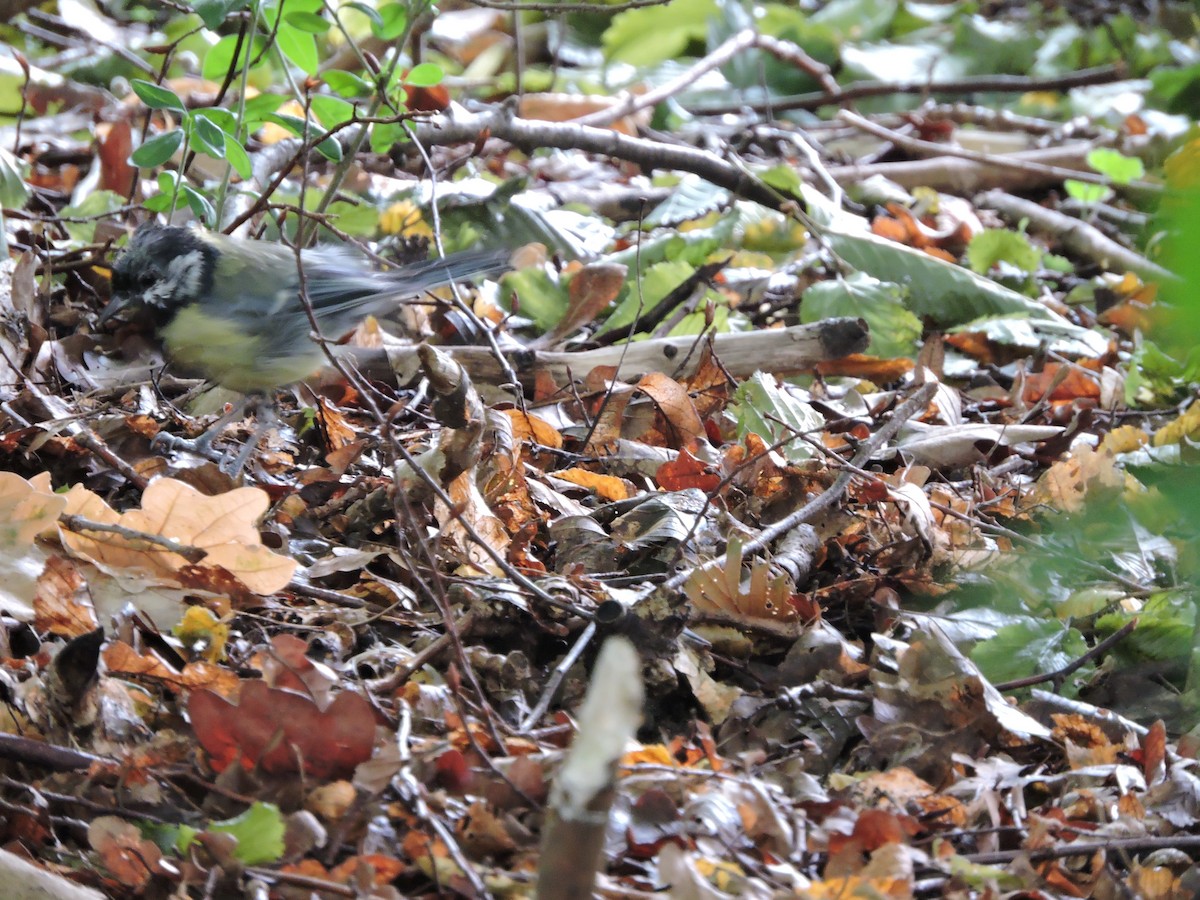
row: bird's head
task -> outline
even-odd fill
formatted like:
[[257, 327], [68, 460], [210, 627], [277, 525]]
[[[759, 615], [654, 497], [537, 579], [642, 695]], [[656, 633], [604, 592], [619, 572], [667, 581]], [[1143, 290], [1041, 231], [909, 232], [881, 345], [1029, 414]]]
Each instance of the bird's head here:
[[218, 249], [198, 232], [187, 228], [151, 224], [141, 225], [130, 239], [128, 247], [115, 261], [112, 272], [112, 298], [101, 314], [98, 325], [129, 308], [146, 308], [160, 321], [168, 321], [181, 307], [198, 300], [211, 291], [219, 253]]

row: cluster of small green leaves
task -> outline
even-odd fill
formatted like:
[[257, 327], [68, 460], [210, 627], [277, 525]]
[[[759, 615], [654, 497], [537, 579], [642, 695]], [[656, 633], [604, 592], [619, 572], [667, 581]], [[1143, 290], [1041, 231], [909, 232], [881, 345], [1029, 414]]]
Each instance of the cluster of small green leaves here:
[[[445, 74], [437, 64], [423, 63], [406, 71], [392, 61], [383, 72], [332, 69], [319, 76], [329, 91], [311, 94], [305, 101], [311, 112], [309, 120], [277, 111], [289, 99], [280, 92], [240, 98], [234, 110], [218, 107], [188, 109], [181, 97], [165, 85], [134, 79], [132, 89], [148, 108], [173, 114], [179, 124], [148, 139], [131, 154], [130, 162], [141, 168], [155, 168], [182, 154], [199, 153], [228, 164], [244, 182], [252, 177], [252, 162], [244, 138], [271, 122], [304, 140], [315, 142], [315, 150], [336, 163], [343, 155], [342, 146], [331, 134], [356, 119], [363, 104], [372, 102], [392, 113], [404, 112], [406, 87], [427, 87], [439, 84]], [[411, 15], [407, 4], [391, 3], [378, 8], [355, 1], [330, 14], [322, 0], [286, 0], [268, 0], [260, 4], [245, 0], [202, 0], [192, 8], [208, 29], [217, 30], [232, 14], [246, 11], [259, 18], [253, 40], [237, 34], [224, 35], [211, 46], [202, 61], [201, 74], [212, 81], [232, 83], [248, 66], [252, 72], [272, 66], [272, 49], [279, 51], [273, 62], [280, 66], [292, 66], [310, 78], [318, 76], [325, 36], [336, 27], [349, 42], [354, 40], [340, 20], [327, 18], [353, 9], [367, 18], [372, 32], [380, 40], [399, 43], [408, 30]], [[181, 198], [201, 220], [213, 225], [218, 215], [207, 190], [188, 183], [177, 171], [167, 170], [158, 175], [160, 193], [148, 199], [145, 206], [158, 212], [173, 209]], [[406, 137], [399, 121], [372, 124], [369, 135], [372, 151], [383, 152]]]

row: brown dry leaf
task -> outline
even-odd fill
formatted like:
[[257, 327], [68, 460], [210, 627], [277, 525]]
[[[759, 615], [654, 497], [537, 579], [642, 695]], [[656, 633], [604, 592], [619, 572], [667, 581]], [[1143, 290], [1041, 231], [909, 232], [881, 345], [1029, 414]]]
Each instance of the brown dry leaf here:
[[129, 157], [134, 149], [130, 122], [122, 117], [115, 122], [101, 122], [96, 125], [95, 132], [98, 144], [97, 153], [100, 164], [100, 178], [99, 189], [112, 191], [124, 196], [131, 195], [136, 180], [137, 169], [129, 164]]
[[33, 604], [40, 588], [39, 579], [43, 573], [47, 557], [42, 548], [34, 544], [35, 536], [53, 529], [67, 502], [66, 497], [51, 493], [49, 475], [28, 481], [10, 472], [0, 472], [0, 604], [7, 613], [25, 622], [34, 618]]
[[636, 388], [651, 397], [670, 428], [664, 430], [668, 446], [679, 447], [690, 445], [694, 441], [705, 436], [703, 424], [685, 387], [663, 373], [653, 372], [641, 377]]
[[728, 546], [725, 567], [721, 569], [705, 566], [696, 569], [685, 584], [684, 591], [698, 613], [707, 614], [741, 623], [763, 624], [764, 620], [782, 626], [797, 625], [800, 617], [791, 603], [793, 587], [786, 575], [774, 575], [765, 561], [759, 560], [752, 563], [750, 577], [743, 586], [742, 575], [742, 540], [731, 536]]
[[[66, 496], [66, 512], [99, 523], [115, 525], [143, 534], [166, 538], [183, 545], [204, 550], [207, 556], [195, 568], [202, 570], [224, 569], [251, 591], [265, 596], [284, 588], [291, 579], [298, 563], [264, 548], [256, 524], [270, 506], [267, 494], [258, 488], [242, 488], [209, 497], [180, 481], [159, 477], [144, 490], [142, 507], [119, 515], [97, 495], [76, 485]], [[156, 545], [105, 532], [77, 533], [60, 528], [61, 541], [73, 554], [89, 560], [111, 575], [131, 568], [170, 582], [181, 583], [189, 563], [184, 557]]]
[[358, 440], [357, 432], [347, 421], [345, 417], [336, 406], [323, 397], [317, 396], [317, 422], [324, 438], [326, 446], [331, 452], [335, 452], [354, 443]]
[[1143, 774], [1148, 785], [1153, 784], [1161, 780], [1163, 776], [1166, 757], [1166, 745], [1167, 735], [1164, 721], [1160, 719], [1154, 722], [1142, 740], [1141, 754], [1142, 758]]
[[162, 854], [157, 845], [142, 836], [136, 825], [114, 816], [99, 816], [88, 825], [88, 840], [93, 849], [98, 852], [108, 873], [122, 885], [140, 891], [158, 869]]
[[458, 838], [464, 849], [472, 858], [482, 858], [511, 852], [516, 849], [516, 844], [505, 828], [502, 819], [483, 801], [476, 801], [469, 806], [465, 815], [457, 824]]
[[554, 472], [554, 477], [594, 491], [598, 496], [607, 501], [615, 501], [627, 499], [633, 495], [634, 491], [631, 485], [623, 479], [614, 476], [601, 474], [577, 467]]
[[[532, 93], [521, 96], [520, 115], [525, 118], [556, 122], [567, 122], [597, 112], [607, 110], [624, 102], [623, 98], [601, 95], [585, 95], [558, 93]], [[607, 127], [622, 134], [637, 135], [639, 128], [649, 124], [649, 110], [643, 110], [633, 115], [627, 115], [612, 122]]]
[[1114, 452], [1108, 448], [1094, 449], [1086, 445], [1079, 445], [1070, 457], [1054, 463], [1039, 480], [1030, 498], [1035, 504], [1046, 504], [1066, 512], [1079, 512], [1084, 508], [1089, 493], [1096, 491], [1119, 491], [1126, 487], [1127, 476], [1117, 465]]
[[1100, 400], [1100, 386], [1095, 372], [1090, 374], [1078, 365], [1067, 366], [1064, 374], [1058, 374], [1064, 369], [1064, 365], [1059, 363], [1047, 363], [1041, 372], [1026, 374], [1022, 399], [1027, 403], [1032, 405], [1047, 396], [1052, 403], [1068, 403], [1081, 399]]
[[67, 506], [67, 496], [51, 492], [48, 472], [29, 481], [9, 472], [0, 472], [0, 537], [0, 548], [9, 552], [30, 546], [36, 536], [51, 528]]
[[343, 883], [349, 883], [365, 865], [369, 870], [372, 885], [378, 887], [388, 884], [396, 879], [406, 867], [403, 863], [391, 857], [380, 854], [364, 854], [347, 859], [330, 870], [329, 875], [331, 879]]
[[827, 377], [834, 376], [854, 377], [864, 379], [879, 384], [885, 384], [902, 378], [915, 367], [913, 361], [906, 358], [882, 359], [862, 354], [851, 354], [838, 359], [822, 361], [815, 366], [816, 371]]
[[501, 520], [493, 513], [477, 487], [473, 471], [466, 471], [455, 478], [448, 486], [448, 493], [454, 505], [453, 513], [439, 500], [435, 505], [435, 515], [440, 525], [443, 540], [458, 547], [460, 556], [467, 565], [466, 574], [494, 573], [497, 565], [492, 558], [467, 531], [456, 512], [471, 525], [476, 535], [504, 558], [507, 554], [511, 539]]
[[572, 277], [568, 285], [568, 305], [561, 319], [543, 341], [548, 344], [553, 344], [575, 332], [579, 328], [593, 322], [599, 314], [609, 307], [618, 295], [625, 282], [628, 270], [624, 264], [598, 261], [587, 264]]
[[102, 654], [108, 673], [115, 675], [135, 676], [140, 679], [156, 680], [177, 689], [190, 690], [201, 688], [208, 689], [226, 697], [236, 696], [241, 684], [236, 674], [227, 668], [201, 661], [186, 664], [182, 671], [176, 671], [153, 655], [141, 655], [128, 644], [119, 640], [113, 640], [104, 647]]
[[32, 624], [36, 630], [69, 637], [75, 637], [95, 630], [99, 625], [85, 580], [72, 561], [60, 556], [53, 556], [47, 559], [44, 569], [37, 582], [37, 591], [33, 601], [34, 619]]
[[558, 449], [563, 446], [562, 435], [559, 430], [543, 419], [517, 409], [510, 409], [502, 411], [511, 421], [513, 438], [520, 441], [529, 441], [540, 446]]
[[353, 806], [356, 796], [356, 790], [352, 782], [344, 780], [339, 780], [319, 786], [309, 793], [303, 805], [306, 809], [328, 822], [340, 821]]

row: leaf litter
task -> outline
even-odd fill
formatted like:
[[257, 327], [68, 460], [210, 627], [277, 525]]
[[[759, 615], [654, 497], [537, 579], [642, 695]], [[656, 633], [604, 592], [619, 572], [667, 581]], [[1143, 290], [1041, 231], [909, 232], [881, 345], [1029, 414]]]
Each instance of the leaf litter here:
[[[159, 167], [130, 136], [134, 114], [170, 144], [178, 115], [198, 141], [219, 142], [218, 83], [143, 80], [121, 115], [105, 92], [80, 88], [71, 101], [113, 111], [94, 151], [46, 113], [72, 85], [28, 63], [21, 97], [33, 113], [17, 157], [31, 166], [4, 222], [14, 257], [4, 268], [0, 530], [5, 836], [62, 889], [121, 896], [289, 896], [802, 896], [1192, 896], [1196, 874], [1194, 599], [1192, 362], [1172, 349], [1171, 274], [1107, 222], [1138, 216], [1145, 171], [1069, 145], [980, 152], [974, 112], [937, 102], [902, 114], [849, 112], [802, 130], [714, 127], [707, 140], [753, 165], [731, 168], [679, 121], [679, 145], [647, 138], [650, 107], [599, 96], [527, 95], [517, 116], [490, 107], [457, 120], [434, 91], [420, 96], [439, 116], [413, 133], [441, 161], [462, 142], [505, 187], [477, 175], [445, 183], [445, 218], [396, 171], [362, 165], [355, 188], [384, 207], [346, 205], [320, 223], [401, 256], [435, 234], [466, 244], [487, 232], [522, 242], [511, 273], [407, 309], [386, 328], [370, 321], [330, 352], [331, 369], [281, 397], [283, 414], [238, 483], [201, 456], [155, 452], [156, 433], [188, 431], [229, 402], [169, 368], [152, 379], [115, 359], [161, 365], [144, 330], [96, 335], [88, 326], [107, 291], [107, 246], [131, 219], [118, 194], [93, 193], [40, 142], [51, 134], [110, 190], [134, 190], [153, 207]], [[659, 86], [695, 109], [716, 108], [743, 51], [806, 74], [832, 107], [857, 90], [788, 40], [735, 30], [698, 63], [715, 94], [655, 71]], [[281, 197], [298, 188], [300, 160], [328, 187], [329, 166], [303, 153], [303, 137], [336, 160], [297, 108], [259, 120], [252, 162], [278, 168]], [[604, 52], [644, 67], [662, 64], [632, 8], [605, 33]], [[302, 71], [325, 19], [300, 10], [278, 22], [282, 52]], [[1098, 115], [1077, 127], [1133, 147], [1158, 119]], [[1031, 211], [1014, 195], [1049, 184], [1092, 205], [1066, 229], [1054, 194]], [[877, 44], [844, 46], [845, 60], [869, 72], [902, 35], [875, 21]], [[705, 40], [707, 9], [659, 29], [687, 44]], [[989, 45], [992, 19], [962, 17], [960, 38]], [[210, 182], [198, 168], [183, 201], [203, 216]], [[1033, 143], [1052, 120], [1026, 116], [1005, 127]], [[487, 44], [504, 24], [483, 15], [460, 26]], [[1184, 142], [1163, 172], [1179, 181], [1196, 149]], [[49, 216], [27, 205], [30, 186], [57, 193]], [[804, 27], [843, 28], [835, 2]], [[551, 136], [569, 151], [524, 157]], [[254, 439], [253, 427], [231, 423], [226, 441]], [[348, 71], [323, 83], [358, 91]]]

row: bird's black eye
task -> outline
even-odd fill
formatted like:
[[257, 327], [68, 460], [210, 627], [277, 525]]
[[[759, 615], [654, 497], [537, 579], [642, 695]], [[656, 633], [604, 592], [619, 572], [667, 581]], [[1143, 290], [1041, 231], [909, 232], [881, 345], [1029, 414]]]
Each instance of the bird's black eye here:
[[152, 287], [158, 279], [157, 273], [153, 270], [147, 269], [138, 274], [138, 284], [140, 288], [145, 289]]

